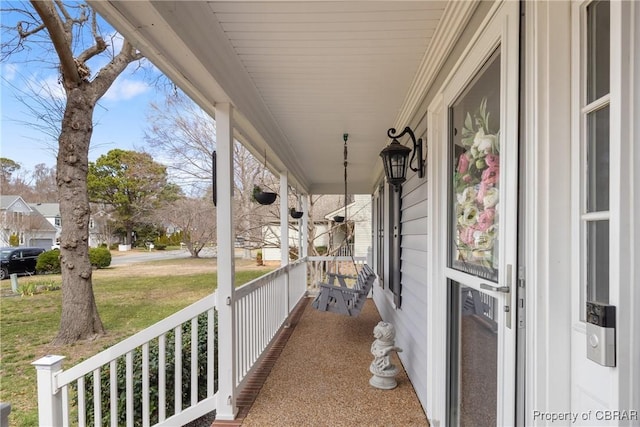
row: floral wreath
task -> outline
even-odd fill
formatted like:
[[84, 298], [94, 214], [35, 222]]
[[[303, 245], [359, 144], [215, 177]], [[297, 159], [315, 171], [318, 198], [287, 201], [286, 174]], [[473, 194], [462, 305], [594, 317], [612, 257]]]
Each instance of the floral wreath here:
[[487, 99], [483, 97], [476, 115], [471, 115], [468, 111], [465, 119], [461, 142], [465, 150], [458, 158], [453, 180], [455, 196], [454, 204], [456, 209], [455, 230], [455, 241], [457, 248], [456, 261], [471, 262], [493, 269], [497, 261], [497, 254], [494, 248], [498, 234], [498, 215], [500, 162], [499, 151], [499, 130], [492, 134], [489, 127], [490, 114], [486, 109]]

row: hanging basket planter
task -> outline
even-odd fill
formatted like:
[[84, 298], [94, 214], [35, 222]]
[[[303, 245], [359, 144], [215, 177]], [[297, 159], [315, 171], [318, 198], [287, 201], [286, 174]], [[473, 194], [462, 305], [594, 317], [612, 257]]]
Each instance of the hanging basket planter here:
[[290, 208], [290, 216], [295, 219], [298, 219], [302, 217], [303, 216], [303, 212], [302, 211], [298, 211], [294, 208]]
[[273, 192], [265, 192], [258, 186], [254, 186], [253, 193], [253, 197], [256, 202], [262, 205], [270, 205], [276, 201], [277, 194]]
[[340, 223], [344, 222], [345, 218], [344, 216], [334, 216], [333, 218], [334, 222], [339, 223]]

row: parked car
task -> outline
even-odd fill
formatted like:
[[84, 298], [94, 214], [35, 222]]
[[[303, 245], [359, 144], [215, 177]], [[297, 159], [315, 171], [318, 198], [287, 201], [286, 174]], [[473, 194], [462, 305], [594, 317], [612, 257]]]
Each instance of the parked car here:
[[38, 256], [45, 251], [43, 248], [31, 247], [2, 247], [0, 250], [0, 280], [8, 278], [10, 274], [16, 273], [19, 274], [36, 274], [36, 265]]

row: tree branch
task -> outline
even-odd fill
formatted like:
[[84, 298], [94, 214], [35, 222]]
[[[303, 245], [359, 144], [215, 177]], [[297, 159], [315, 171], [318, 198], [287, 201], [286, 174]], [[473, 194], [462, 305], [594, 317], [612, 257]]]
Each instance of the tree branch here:
[[72, 52], [70, 46], [69, 34], [66, 33], [65, 28], [58, 14], [55, 9], [54, 5], [51, 1], [31, 0], [33, 7], [41, 18], [49, 33], [52, 42], [60, 60], [60, 65], [62, 73], [64, 85], [67, 89], [72, 86], [81, 82], [81, 78]]
[[102, 68], [92, 83], [92, 86], [94, 90], [93, 95], [95, 100], [100, 99], [106, 92], [113, 83], [116, 77], [132, 62], [143, 58], [143, 55], [136, 51], [132, 44], [125, 39], [121, 51], [106, 65]]
[[90, 47], [81, 53], [77, 58], [81, 63], [84, 63], [94, 56], [95, 56], [103, 52], [107, 49], [107, 45], [102, 36], [98, 33], [97, 24], [97, 16], [95, 12], [92, 15], [91, 29], [95, 44]]

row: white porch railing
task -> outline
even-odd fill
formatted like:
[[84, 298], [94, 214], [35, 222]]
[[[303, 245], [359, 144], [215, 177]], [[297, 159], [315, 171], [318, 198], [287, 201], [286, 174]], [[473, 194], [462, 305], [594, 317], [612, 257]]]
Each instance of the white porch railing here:
[[255, 367], [274, 337], [285, 323], [291, 311], [306, 292], [306, 258], [297, 262], [281, 268], [248, 283], [235, 290], [236, 341], [236, 349], [234, 353], [236, 358], [236, 396], [243, 389], [246, 379]]
[[[47, 356], [33, 363], [37, 370], [39, 421], [40, 426], [96, 425], [125, 426], [172, 426], [185, 424], [216, 409], [217, 379], [215, 364], [217, 333], [217, 294], [213, 293], [184, 309], [68, 370], [62, 370], [62, 356]], [[301, 260], [263, 276], [237, 289], [234, 297], [236, 306], [236, 361], [238, 365], [236, 387], [238, 393], [242, 389], [244, 380], [287, 318], [291, 310], [306, 293], [306, 260]]]

